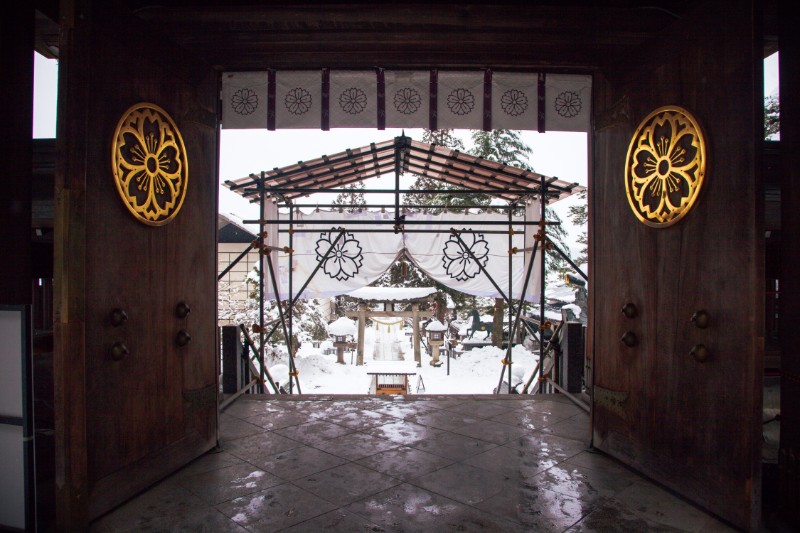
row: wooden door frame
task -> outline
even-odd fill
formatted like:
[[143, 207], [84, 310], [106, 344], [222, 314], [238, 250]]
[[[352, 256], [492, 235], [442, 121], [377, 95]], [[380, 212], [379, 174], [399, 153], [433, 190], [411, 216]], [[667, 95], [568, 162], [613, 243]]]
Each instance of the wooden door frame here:
[[[92, 375], [88, 371], [97, 355], [88, 353], [90, 321], [98, 318], [87, 316], [89, 305], [90, 209], [87, 182], [99, 163], [88, 159], [88, 153], [97, 153], [98, 135], [111, 135], [114, 130], [101, 133], [90, 129], [93, 94], [87, 81], [103, 73], [93, 64], [92, 43], [112, 25], [127, 32], [134, 28], [118, 7], [95, 0], [67, 0], [61, 3], [59, 97], [56, 144], [54, 266], [54, 353], [56, 529], [67, 531], [85, 530], [90, 521], [121, 502], [120, 481], [134, 494], [164, 476], [153, 474], [169, 468], [172, 472], [215, 445], [216, 434], [208, 444], [206, 427], [196, 434], [203, 444], [184, 438], [172, 441], [157, 454], [152, 454], [124, 466], [142, 475], [104, 474], [92, 480], [90, 454], [90, 407], [89, 387]], [[219, 129], [217, 109], [207, 110], [207, 100], [203, 106], [195, 106], [185, 115], [190, 123], [188, 127], [196, 132], [214, 118], [214, 134], [204, 137], [215, 151], [215, 165], [204, 173], [189, 165], [193, 176], [213, 175], [213, 184], [195, 180], [193, 184], [207, 191], [213, 189], [215, 212], [218, 204]], [[191, 77], [204, 67], [211, 76], [212, 68], [204, 66], [192, 55], [177, 48], [170, 51], [170, 72], [186, 86], [205, 82], [205, 91], [211, 81], [208, 76], [199, 81]], [[191, 396], [197, 391], [184, 389], [183, 401], [192, 409], [207, 409], [207, 398]], [[217, 354], [214, 361], [204, 360], [204, 368], [218, 368], [218, 343], [208, 348]], [[153, 44], [143, 43], [136, 53], [152, 54]], [[216, 266], [216, 239], [214, 234], [213, 260], [209, 264]], [[142, 92], [160, 94], [161, 88], [148, 88]], [[184, 380], [197, 381], [196, 376], [182, 376]], [[210, 192], [203, 195], [206, 210]], [[187, 203], [182, 209], [201, 209]], [[217, 228], [216, 217], [207, 227]], [[213, 408], [215, 429], [217, 412], [215, 402]], [[207, 334], [217, 338], [216, 329]], [[197, 149], [204, 148], [197, 137]], [[213, 86], [219, 88], [218, 74]], [[111, 137], [108, 141], [110, 163]], [[218, 390], [218, 380], [215, 376], [214, 385]], [[194, 152], [210, 154], [210, 150]], [[207, 280], [212, 285], [214, 275]]]
[[[62, 70], [59, 83], [60, 100], [58, 137], [60, 141], [58, 163], [56, 200], [61, 217], [56, 224], [56, 283], [62, 286], [68, 279], [70, 294], [85, 294], [85, 273], [81, 270], [85, 248], [85, 221], [83, 214], [85, 207], [81, 202], [84, 183], [80, 180], [86, 169], [79, 157], [66, 158], [64, 154], [81, 148], [73, 145], [75, 139], [85, 139], [88, 134], [84, 121], [74, 119], [85, 115], [90, 107], [86, 91], [68, 80], [74, 77], [81, 78], [89, 69], [90, 59], [86, 53], [70, 57], [71, 46], [63, 46], [62, 51]], [[57, 486], [59, 494], [61, 525], [84, 524], [87, 519], [85, 510], [86, 492], [86, 464], [85, 375], [82, 374], [86, 355], [83, 351], [82, 302], [74, 299], [62, 300], [55, 310], [56, 337], [61, 347], [55, 376], [63, 378], [68, 371], [72, 375], [69, 383], [62, 379], [56, 382], [60, 401], [56, 408], [60, 425], [57, 430], [68, 436], [68, 443], [57, 449]], [[62, 17], [61, 21], [64, 43], [70, 45], [81, 38], [74, 29], [82, 23], [73, 13]], [[590, 210], [589, 226], [590, 242], [589, 248], [590, 260], [594, 253], [592, 243], [593, 218]], [[588, 136], [590, 155], [594, 150], [594, 133]], [[74, 0], [63, 4], [91, 4], [88, 0]], [[598, 304], [590, 293], [590, 310]], [[596, 333], [590, 321], [589, 338], [593, 338]], [[590, 157], [590, 181], [593, 173], [593, 157]], [[589, 202], [593, 205], [593, 196], [590, 191]], [[597, 273], [593, 268], [591, 276]]]
[[[748, 427], [741, 427], [741, 432], [746, 436], [736, 438], [736, 446], [727, 447], [728, 454], [732, 454], [734, 448], [742, 450], [738, 458], [747, 474], [742, 476], [742, 487], [728, 487], [729, 501], [733, 501], [733, 494], [737, 493], [739, 507], [733, 510], [730, 504], [721, 506], [715, 498], [725, 499], [724, 495], [702, 484], [707, 473], [696, 476], [680, 474], [665, 467], [669, 462], [665, 457], [675, 460], [675, 456], [647, 444], [648, 438], [641, 438], [642, 442], [630, 442], [625, 439], [628, 434], [641, 436], [646, 430], [626, 430], [625, 427], [650, 427], [647, 416], [640, 416], [642, 411], [647, 412], [649, 404], [657, 404], [649, 398], [651, 391], [647, 383], [638, 383], [634, 372], [625, 373], [625, 360], [642, 375], [652, 379], [651, 385], [661, 382], [676, 385], [687, 381], [674, 377], [665, 376], [658, 380], [649, 374], [656, 366], [663, 368], [666, 364], [662, 358], [659, 365], [645, 366], [643, 353], [647, 353], [650, 363], [655, 358], [655, 354], [668, 355], [675, 361], [685, 361], [686, 372], [708, 372], [708, 368], [701, 369], [689, 355], [689, 348], [685, 352], [681, 349], [686, 340], [639, 339], [641, 345], [634, 349], [621, 348], [620, 338], [625, 329], [608, 328], [609, 320], [599, 321], [598, 306], [606, 306], [606, 312], [617, 314], [629, 298], [638, 298], [642, 284], [633, 283], [631, 294], [614, 294], [619, 299], [612, 302], [597, 300], [609, 296], [608, 288], [611, 283], [605, 285], [606, 289], [598, 294], [598, 285], [604, 272], [597, 272], [604, 267], [592, 260], [590, 277], [594, 280], [595, 290], [590, 297], [590, 335], [592, 346], [589, 350], [595, 364], [601, 359], [619, 361], [616, 372], [622, 378], [611, 381], [624, 388], [626, 383], [631, 387], [639, 385], [643, 390], [631, 389], [631, 397], [636, 391], [639, 399], [645, 398], [644, 405], [631, 406], [631, 411], [625, 414], [633, 418], [629, 420], [620, 415], [618, 431], [605, 434], [602, 424], [598, 423], [601, 415], [608, 421], [610, 409], [601, 405], [594, 398], [592, 417], [593, 443], [638, 470], [711, 511], [719, 514], [742, 529], [757, 530], [761, 517], [761, 406], [763, 367], [763, 298], [758, 297], [763, 285], [764, 264], [763, 241], [763, 192], [761, 170], [761, 146], [759, 134], [763, 137], [762, 122], [758, 118], [758, 110], [763, 108], [763, 99], [756, 85], [763, 78], [757, 74], [759, 56], [757, 48], [761, 44], [756, 34], [745, 37], [754, 44], [752, 72], [742, 66], [747, 59], [739, 59], [735, 71], [743, 76], [743, 84], [753, 82], [753, 93], [747, 93], [745, 87], [737, 86], [734, 90], [738, 101], [750, 100], [737, 116], [745, 117], [738, 120], [732, 120], [735, 131], [741, 130], [744, 121], [752, 120], [752, 135], [743, 141], [741, 162], [745, 164], [738, 173], [722, 163], [724, 152], [714, 151], [715, 139], [719, 140], [727, 135], [718, 127], [724, 122], [718, 115], [713, 122], [718, 131], [705, 129], [706, 139], [711, 151], [707, 179], [716, 180], [713, 185], [718, 188], [732, 173], [736, 175], [733, 185], [743, 185], [744, 197], [753, 202], [749, 207], [740, 202], [738, 214], [753, 222], [741, 236], [746, 250], [753, 250], [752, 263], [744, 265], [750, 284], [743, 288], [742, 304], [749, 312], [748, 319], [739, 324], [728, 324], [723, 321], [723, 307], [716, 310], [718, 323], [717, 340], [723, 338], [726, 329], [740, 326], [752, 334], [745, 339], [738, 353], [750, 355], [741, 359], [747, 363], [742, 365], [738, 390], [744, 391], [741, 413], [729, 420], [749, 420]], [[700, 62], [708, 60], [712, 48], [710, 36], [698, 38], [697, 48], [702, 53], [694, 53], [694, 39], [680, 40], [676, 37], [673, 41], [661, 47], [655, 46], [647, 50], [653, 55], [649, 60], [644, 56], [637, 58], [633, 64], [642, 65], [643, 71], [650, 70], [651, 78], [646, 81], [615, 78], [613, 71], [606, 71], [596, 77], [595, 89], [596, 111], [593, 140], [593, 186], [589, 186], [591, 198], [590, 202], [589, 223], [593, 236], [598, 237], [598, 210], [605, 207], [597, 204], [604, 193], [613, 195], [624, 200], [623, 174], [625, 153], [620, 153], [617, 145], [623, 144], [618, 136], [625, 136], [625, 149], [636, 126], [649, 111], [666, 104], [683, 105], [690, 108], [696, 105], [707, 112], [715, 106], [709, 104], [713, 99], [706, 96], [697, 96], [702, 90], [702, 80], [697, 77], [690, 80], [682, 78], [703, 69]], [[657, 230], [645, 229], [627, 209], [619, 217], [630, 216], [630, 224], [637, 228], [623, 236], [615, 236], [610, 239], [628, 238], [631, 246], [638, 247], [638, 253], [645, 255], [659, 252], [679, 250], [684, 238], [674, 233], [672, 237], [668, 237], [668, 231], [682, 231], [680, 227]], [[680, 28], [682, 35], [700, 33], [704, 22], [712, 18], [714, 6], [722, 7], [721, 3], [707, 2], [701, 11], [684, 18], [684, 26]], [[641, 310], [645, 302], [633, 301], [639, 308], [639, 316], [622, 324], [627, 328], [643, 330], [655, 328], [666, 336], [667, 329], [673, 326], [654, 323], [660, 315], [651, 313], [646, 316]], [[754, 26], [757, 26], [758, 19], [754, 3], [740, 2], [735, 7], [735, 18], [741, 31], [747, 16], [752, 14]], [[702, 293], [709, 293], [707, 285], [704, 290], [697, 290], [697, 295], [689, 297], [683, 305], [692, 306], [703, 301]], [[651, 269], [641, 275], [646, 279], [649, 273], [659, 280], [664, 277], [664, 272], [647, 262], [642, 262]], [[600, 163], [600, 157], [608, 157], [599, 150], [607, 150], [610, 145], [614, 150], [614, 165]], [[606, 380], [612, 372], [606, 368], [605, 375], [594, 373], [595, 384], [608, 386]], [[702, 197], [696, 208], [695, 217], [709, 208], [710, 198], [704, 201]], [[735, 39], [729, 30], [715, 32], [722, 42]], [[714, 249], [725, 251], [729, 256], [723, 256], [722, 260], [730, 260], [738, 255], [729, 251], [732, 247], [722, 246]], [[696, 63], [686, 65], [687, 74], [677, 74], [676, 65], [682, 62], [690, 63], [696, 59]], [[590, 248], [590, 257], [594, 259], [598, 253], [598, 239], [594, 238]], [[691, 254], [686, 254], [693, 259], [694, 267], [699, 268], [699, 259], [703, 254], [698, 250]], [[607, 189], [601, 190], [604, 184], [619, 183], [620, 187], [612, 193]], [[731, 351], [726, 349], [725, 353], [718, 354], [717, 365], [725, 364], [725, 355]], [[675, 303], [673, 300], [666, 308], [663, 316], [668, 316]], [[690, 283], [684, 282], [681, 286], [685, 297]], [[689, 318], [696, 307], [687, 311], [685, 324], [689, 324]], [[730, 151], [731, 140], [729, 134], [724, 146]], [[736, 216], [736, 212], [724, 213], [720, 212], [718, 216]], [[684, 223], [694, 223], [691, 212]], [[605, 140], [600, 133], [606, 127], [611, 133], [605, 133]], [[742, 503], [747, 498], [750, 507], [745, 509]], [[708, 454], [713, 453], [707, 446], [701, 450]], [[708, 257], [709, 267], [717, 259]], [[626, 98], [631, 94], [642, 95], [638, 98]], [[707, 378], [712, 382], [722, 374]], [[727, 287], [725, 295], [730, 296], [731, 287]], [[685, 441], [696, 442], [700, 439], [690, 438]], [[737, 459], [729, 455], [731, 465]], [[729, 429], [726, 424], [714, 424]], [[708, 123], [712, 123], [711, 117], [706, 117]], [[670, 301], [660, 297], [659, 302]], [[732, 237], [722, 232], [723, 237]], [[748, 13], [748, 6], [754, 10]], [[594, 364], [597, 369], [603, 365]], [[667, 286], [660, 290], [670, 290]], [[730, 411], [720, 413], [730, 415]], [[652, 305], [647, 308], [653, 312]], [[723, 303], [732, 303], [724, 299]], [[617, 137], [610, 141], [612, 135]], [[608, 243], [609, 237], [603, 239]]]
[[782, 97], [780, 103], [781, 212], [781, 252], [780, 307], [781, 375], [781, 429], [779, 459], [779, 492], [781, 515], [793, 526], [800, 528], [800, 493], [797, 489], [800, 478], [800, 365], [800, 330], [795, 326], [800, 318], [800, 279], [796, 274], [797, 266], [800, 262], [800, 219], [797, 215], [797, 208], [800, 204], [800, 109], [797, 96], [800, 85], [800, 75], [796, 67], [797, 59], [800, 54], [800, 40], [789, 2], [781, 2], [779, 15], [780, 25], [780, 93]]

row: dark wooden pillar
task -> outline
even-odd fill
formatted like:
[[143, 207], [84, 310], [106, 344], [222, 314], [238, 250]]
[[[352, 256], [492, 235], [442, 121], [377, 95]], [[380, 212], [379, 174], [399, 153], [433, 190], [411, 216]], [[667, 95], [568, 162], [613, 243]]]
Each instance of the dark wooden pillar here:
[[0, 97], [5, 109], [10, 111], [0, 123], [0, 158], [3, 162], [2, 191], [0, 198], [0, 240], [4, 255], [3, 274], [0, 278], [0, 304], [32, 304], [31, 276], [31, 202], [32, 148], [33, 84], [34, 8], [29, 2], [14, 2], [6, 6], [6, 11], [0, 19], [0, 34], [1, 38], [0, 57], [4, 72], [4, 80], [0, 87]]
[[585, 357], [584, 326], [579, 322], [566, 322], [562, 327], [560, 349], [562, 353], [560, 358], [558, 371], [559, 381], [562, 387], [571, 393], [578, 393], [582, 392], [582, 379], [585, 362]]
[[239, 326], [222, 326], [222, 392], [225, 394], [231, 394], [235, 393], [249, 380], [246, 375], [247, 371], [247, 367], [243, 364], [243, 358], [242, 354], [243, 348], [240, 338]]
[[797, 326], [800, 321], [800, 279], [796, 268], [800, 261], [800, 219], [797, 214], [800, 209], [800, 128], [800, 107], [797, 96], [800, 86], [800, 74], [796, 67], [800, 54], [796, 24], [796, 17], [791, 16], [789, 2], [781, 2], [779, 45], [780, 55], [780, 147], [782, 162], [781, 215], [781, 236], [780, 319], [779, 334], [781, 341], [781, 430], [779, 460], [779, 470], [781, 507], [786, 520], [796, 526], [800, 526], [800, 515], [797, 510], [800, 505], [800, 397], [800, 330]]
[[89, 85], [86, 81], [91, 53], [87, 46], [89, 22], [84, 14], [89, 11], [86, 0], [64, 0], [60, 4], [59, 66], [54, 219], [54, 357], [56, 526], [56, 530], [77, 531], [85, 529], [89, 522], [88, 502], [89, 498], [87, 455], [85, 326], [86, 322], [86, 203], [85, 199], [87, 166], [86, 156], [87, 117]]
[[498, 297], [499, 298], [495, 298], [495, 303], [493, 317], [492, 344], [498, 348], [502, 348], [503, 340], [503, 324], [505, 316], [504, 313], [505, 308], [503, 299]]

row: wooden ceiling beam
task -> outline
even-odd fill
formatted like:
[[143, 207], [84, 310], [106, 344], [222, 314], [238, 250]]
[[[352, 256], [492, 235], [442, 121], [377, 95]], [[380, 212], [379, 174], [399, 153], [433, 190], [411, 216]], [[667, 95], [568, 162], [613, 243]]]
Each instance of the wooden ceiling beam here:
[[536, 68], [592, 69], [600, 67], [605, 56], [623, 54], [640, 46], [667, 22], [675, 21], [672, 11], [684, 9], [681, 2], [670, 2], [670, 9], [659, 9], [658, 2], [640, 6], [630, 3], [609, 2], [575, 3], [571, 5], [527, 5], [421, 4], [407, 5], [333, 4], [254, 5], [230, 7], [203, 2], [203, 6], [169, 6], [185, 2], [160, 2], [158, 7], [146, 6], [144, 1], [128, 1], [138, 16], [166, 37], [200, 54], [221, 70], [276, 68], [369, 68], [377, 65], [387, 68], [425, 68], [441, 65], [456, 68], [482, 67], [503, 68], [527, 67]]

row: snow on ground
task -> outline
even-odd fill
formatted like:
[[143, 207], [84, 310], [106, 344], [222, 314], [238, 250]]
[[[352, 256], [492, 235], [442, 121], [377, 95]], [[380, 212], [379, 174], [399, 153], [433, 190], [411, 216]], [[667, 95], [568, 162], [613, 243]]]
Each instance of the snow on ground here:
[[[410, 380], [412, 392], [416, 392], [420, 376], [425, 390], [420, 389], [419, 394], [491, 394], [498, 384], [503, 367], [502, 360], [506, 351], [491, 346], [474, 348], [450, 359], [450, 372], [447, 376], [447, 357], [442, 357], [442, 366], [434, 367], [429, 364], [431, 357], [422, 346], [422, 366], [416, 369], [418, 374]], [[295, 360], [302, 392], [308, 394], [368, 394], [370, 382], [367, 372], [372, 364], [373, 368], [383, 362], [374, 360], [372, 356], [375, 345], [375, 331], [368, 327], [365, 338], [365, 366], [355, 366], [356, 355], [354, 351], [345, 353], [345, 365], [336, 364], [336, 353], [324, 354], [325, 349], [331, 343], [323, 343], [320, 348], [315, 348], [309, 343], [304, 343], [298, 351]], [[539, 357], [517, 344], [512, 351], [513, 385], [528, 378]], [[409, 337], [401, 341], [401, 349], [405, 361], [413, 361], [413, 350]], [[288, 370], [283, 363], [269, 368], [276, 381], [279, 374], [287, 380]]]

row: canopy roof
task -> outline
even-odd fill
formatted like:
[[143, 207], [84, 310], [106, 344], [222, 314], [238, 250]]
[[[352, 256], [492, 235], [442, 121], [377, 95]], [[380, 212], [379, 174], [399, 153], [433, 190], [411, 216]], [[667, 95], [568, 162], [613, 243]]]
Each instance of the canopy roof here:
[[471, 155], [439, 145], [424, 143], [402, 136], [386, 141], [344, 151], [330, 156], [324, 155], [320, 157], [247, 177], [225, 182], [226, 187], [255, 202], [259, 196], [259, 185], [263, 182], [267, 196], [290, 200], [318, 192], [324, 192], [385, 174], [410, 173], [478, 192], [489, 194], [510, 202], [516, 202], [530, 196], [540, 197], [543, 185], [548, 201], [559, 200], [586, 189], [580, 185]]

